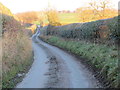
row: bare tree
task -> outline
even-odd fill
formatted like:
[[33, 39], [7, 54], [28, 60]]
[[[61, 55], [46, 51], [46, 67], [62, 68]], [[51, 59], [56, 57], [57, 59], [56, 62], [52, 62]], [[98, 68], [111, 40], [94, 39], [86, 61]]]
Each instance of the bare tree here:
[[[95, 14], [97, 14], [101, 17], [104, 17], [105, 15], [105, 10], [109, 8], [110, 6], [109, 7], [110, 1], [111, 0], [99, 0], [98, 2], [94, 1], [93, 1], [88, 4], [92, 7], [90, 8], [93, 8]], [[98, 12], [101, 10], [102, 13]]]
[[105, 9], [110, 8], [108, 6], [110, 2], [111, 1], [105, 0], [104, 0], [100, 2], [100, 7], [102, 10], [102, 15], [104, 18], [105, 14]]

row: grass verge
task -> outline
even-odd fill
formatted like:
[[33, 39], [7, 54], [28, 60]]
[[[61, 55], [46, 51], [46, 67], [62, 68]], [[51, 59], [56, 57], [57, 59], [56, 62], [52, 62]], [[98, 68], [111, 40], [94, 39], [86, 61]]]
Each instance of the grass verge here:
[[96, 77], [101, 81], [104, 87], [119, 87], [118, 78], [118, 52], [116, 48], [117, 47], [109, 47], [105, 45], [99, 45], [91, 43], [87, 43], [83, 41], [78, 41], [80, 42], [76, 41], [66, 40], [65, 39], [54, 36], [41, 36], [42, 39], [47, 42], [53, 45], [57, 46], [70, 52], [74, 54], [83, 58], [88, 58], [84, 61], [87, 63], [95, 70]]

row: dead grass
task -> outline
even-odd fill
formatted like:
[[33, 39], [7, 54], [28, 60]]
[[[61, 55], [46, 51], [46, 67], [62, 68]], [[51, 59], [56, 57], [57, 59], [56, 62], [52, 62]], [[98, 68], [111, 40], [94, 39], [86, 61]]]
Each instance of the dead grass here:
[[[4, 35], [2, 46], [3, 51], [2, 54], [3, 54], [2, 61], [2, 65], [3, 81], [3, 88], [8, 87], [6, 88], [11, 87], [15, 86], [14, 85], [10, 86], [9, 82], [17, 73], [23, 69], [23, 67], [27, 67], [24, 65], [27, 65], [30, 61], [32, 53], [32, 48], [31, 44], [32, 45], [30, 40], [28, 36], [23, 33], [22, 31], [19, 31], [14, 33], [8, 32], [7, 31]], [[12, 81], [11, 83], [13, 83]]]
[[[31, 65], [32, 61], [32, 46], [31, 41], [29, 36], [32, 32], [29, 31], [31, 30], [23, 30], [25, 27], [21, 25], [21, 24], [15, 16], [11, 13], [9, 9], [0, 3], [0, 11], [1, 9], [2, 13], [0, 13], [0, 39], [2, 36], [2, 40], [0, 40], [0, 50], [3, 50], [0, 53], [0, 57], [3, 59], [0, 62], [2, 70], [2, 72], [1, 71], [0, 74], [2, 73], [2, 84], [2, 88], [14, 88], [15, 84], [20, 80], [15, 80], [16, 77], [18, 73], [24, 73], [24, 71], [28, 71], [26, 69]], [[3, 36], [2, 33], [2, 29], [3, 31]]]

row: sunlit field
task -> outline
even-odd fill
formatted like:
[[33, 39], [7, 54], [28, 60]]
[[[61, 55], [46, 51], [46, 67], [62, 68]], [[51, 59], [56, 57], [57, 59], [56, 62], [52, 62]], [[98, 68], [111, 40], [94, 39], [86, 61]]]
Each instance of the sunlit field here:
[[60, 21], [60, 23], [64, 24], [62, 25], [73, 23], [79, 23], [80, 21], [78, 19], [77, 13], [60, 13], [58, 14]]
[[[78, 19], [78, 14], [76, 13], [58, 13], [59, 20], [62, 25], [64, 25], [72, 23], [79, 23], [80, 21]], [[49, 23], [47, 19], [47, 17], [44, 21], [45, 24], [48, 24]], [[33, 22], [36, 24], [40, 24], [40, 22], [38, 21]]]

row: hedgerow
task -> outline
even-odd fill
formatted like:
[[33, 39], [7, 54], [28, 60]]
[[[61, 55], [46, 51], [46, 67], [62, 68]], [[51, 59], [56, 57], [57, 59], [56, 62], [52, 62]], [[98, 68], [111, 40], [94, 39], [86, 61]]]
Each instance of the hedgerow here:
[[98, 41], [97, 40], [101, 42], [106, 41], [117, 40], [120, 36], [120, 30], [118, 30], [118, 18], [120, 17], [114, 17], [114, 18], [102, 20], [95, 21], [91, 22], [83, 23], [78, 23], [72, 24], [61, 26], [51, 26], [49, 25], [46, 30], [42, 30], [41, 28], [41, 31], [45, 33], [46, 31], [47, 33], [45, 34], [49, 35], [53, 35], [60, 36], [64, 38], [82, 39], [84, 40], [87, 39], [85, 40], [96, 41], [94, 40]]
[[2, 51], [0, 56], [2, 56], [2, 60], [0, 62], [0, 67], [2, 63], [2, 67], [1, 70], [0, 79], [1, 83], [0, 84], [0, 88], [14, 88], [19, 81], [20, 83], [20, 81], [23, 76], [21, 77], [18, 76], [18, 74], [22, 74], [25, 73], [32, 63], [33, 60], [32, 57], [33, 56], [32, 51], [31, 40], [29, 39], [30, 37], [29, 35], [32, 33], [31, 30], [26, 30], [21, 24], [19, 21], [17, 21], [10, 11], [4, 6], [0, 4], [0, 10], [4, 12], [1, 13], [0, 11], [0, 15], [2, 15], [2, 18], [0, 18], [0, 22], [2, 22], [2, 25], [0, 25], [3, 28], [0, 28], [2, 35], [0, 36], [0, 40]]

